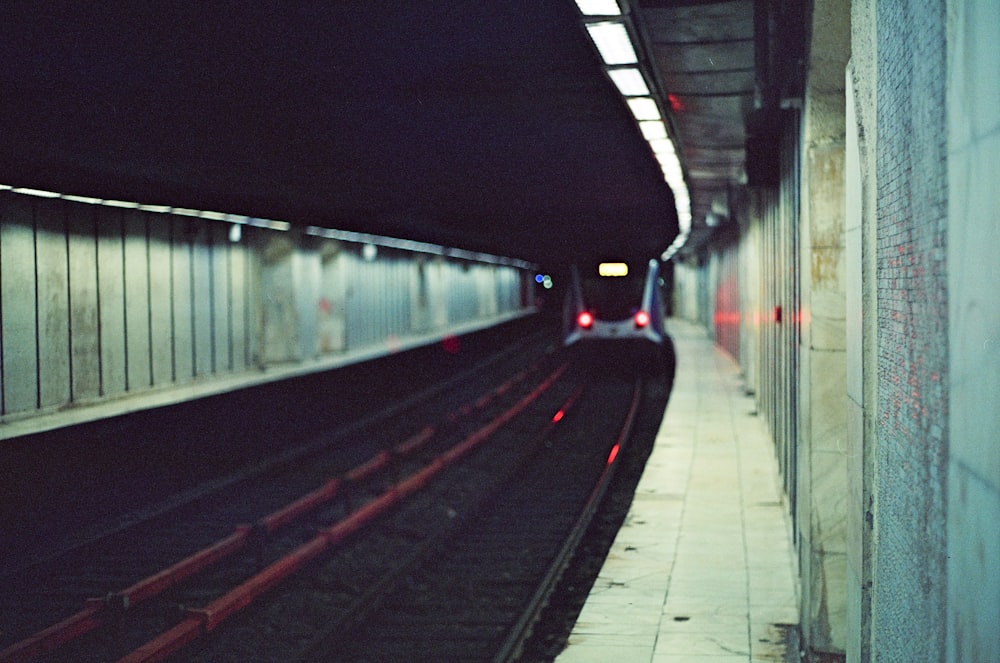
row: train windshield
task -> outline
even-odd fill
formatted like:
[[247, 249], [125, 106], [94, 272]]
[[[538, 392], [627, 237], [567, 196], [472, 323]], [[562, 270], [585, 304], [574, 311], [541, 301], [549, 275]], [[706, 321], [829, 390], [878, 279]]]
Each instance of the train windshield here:
[[619, 276], [601, 276], [597, 265], [591, 269], [581, 271], [581, 286], [585, 308], [593, 313], [597, 318], [610, 321], [629, 319], [640, 309], [643, 295], [645, 275], [641, 270], [629, 269], [627, 275]]

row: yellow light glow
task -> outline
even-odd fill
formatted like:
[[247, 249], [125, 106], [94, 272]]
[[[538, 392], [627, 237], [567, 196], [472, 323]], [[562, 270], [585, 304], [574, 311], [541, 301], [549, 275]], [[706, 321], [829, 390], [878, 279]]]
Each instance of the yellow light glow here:
[[628, 275], [628, 267], [626, 263], [600, 263], [598, 269], [599, 276], [612, 277], [623, 277]]

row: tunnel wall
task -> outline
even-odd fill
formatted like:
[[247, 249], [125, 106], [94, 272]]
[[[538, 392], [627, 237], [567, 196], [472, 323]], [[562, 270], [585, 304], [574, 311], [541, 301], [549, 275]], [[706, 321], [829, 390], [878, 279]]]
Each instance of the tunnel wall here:
[[525, 297], [525, 269], [508, 264], [449, 259], [442, 256], [351, 242], [179, 214], [146, 211], [3, 191], [0, 195], [0, 439], [140, 408], [165, 404], [364, 359], [493, 324], [531, 311]]
[[[730, 334], [727, 325], [713, 325], [716, 341], [740, 359], [748, 390], [753, 392], [773, 439], [801, 578], [801, 625], [804, 648], [818, 655], [839, 656], [845, 651], [847, 636], [847, 541], [846, 362], [844, 176], [845, 127], [844, 118], [844, 68], [848, 51], [850, 19], [843, 4], [818, 2], [811, 13], [812, 24], [804, 99], [800, 108], [771, 109], [777, 132], [774, 138], [781, 168], [777, 185], [748, 187], [746, 206], [735, 206], [739, 230], [737, 268], [739, 316], [717, 303], [727, 301], [732, 271], [721, 266], [733, 263], [731, 243], [713, 242], [701, 264], [720, 268], [702, 270], [708, 292], [715, 293], [715, 323], [738, 321], [739, 335]], [[738, 338], [737, 352], [727, 348]]]
[[739, 298], [740, 300], [738, 253], [737, 246], [734, 241], [719, 242], [718, 249], [710, 254], [710, 281], [713, 285], [711, 309], [713, 313], [712, 326], [715, 343], [737, 361], [741, 359], [739, 336], [740, 332], [739, 321]]
[[[816, 21], [826, 13], [840, 13], [845, 4], [812, 2], [811, 58], [821, 52], [832, 63], [803, 109], [801, 184], [782, 177], [785, 192], [800, 186], [802, 201], [801, 271], [783, 260], [781, 242], [798, 226], [782, 224], [782, 190], [750, 189], [750, 210], [740, 217], [740, 365], [775, 438], [800, 554], [803, 644], [828, 660], [867, 661], [940, 661], [972, 663], [1000, 661], [1000, 443], [1000, 343], [1000, 299], [997, 295], [1000, 190], [995, 181], [1000, 164], [1000, 5], [990, 0], [909, 0], [897, 3], [856, 0], [851, 4], [850, 45], [829, 40], [835, 32]], [[790, 272], [801, 286], [802, 363], [787, 362], [773, 312], [784, 299]], [[809, 412], [789, 447], [781, 443], [780, 413], [782, 393], [799, 396]], [[816, 426], [816, 388], [834, 380], [846, 396], [843, 416], [830, 416], [837, 406], [828, 407], [826, 428]], [[822, 220], [843, 209], [842, 229]], [[817, 290], [817, 274], [830, 285], [835, 287]], [[783, 387], [791, 376], [799, 390]]]
[[705, 316], [706, 312], [701, 310], [699, 304], [703, 298], [700, 292], [703, 287], [704, 271], [699, 267], [696, 258], [688, 258], [683, 260], [677, 260], [674, 265], [674, 285], [672, 293], [672, 310], [674, 315], [692, 322], [705, 324]]

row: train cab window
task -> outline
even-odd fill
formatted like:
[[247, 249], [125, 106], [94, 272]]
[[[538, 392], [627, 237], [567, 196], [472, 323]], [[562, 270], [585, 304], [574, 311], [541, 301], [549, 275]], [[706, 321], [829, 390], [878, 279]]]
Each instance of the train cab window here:
[[[601, 267], [595, 265], [592, 271], [581, 273], [581, 287], [584, 300], [588, 303], [588, 307], [597, 318], [612, 321], [624, 320], [632, 317], [637, 311], [642, 300], [644, 285], [644, 274], [640, 271], [606, 267], [610, 263], [602, 263]], [[607, 273], [623, 275], [602, 275]], [[625, 265], [622, 263], [612, 263], [616, 265]]]

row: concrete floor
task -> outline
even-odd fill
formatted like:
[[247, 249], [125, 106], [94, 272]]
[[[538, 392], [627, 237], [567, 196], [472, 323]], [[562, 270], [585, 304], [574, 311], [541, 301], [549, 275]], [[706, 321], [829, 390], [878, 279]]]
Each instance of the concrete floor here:
[[558, 663], [616, 662], [687, 663], [722, 663], [798, 660], [795, 632], [799, 618], [795, 560], [790, 540], [789, 519], [780, 486], [774, 450], [763, 420], [756, 416], [754, 400], [744, 394], [738, 365], [707, 338], [703, 329], [673, 318], [668, 325], [677, 353], [677, 375], [665, 416], [630, 510]]

